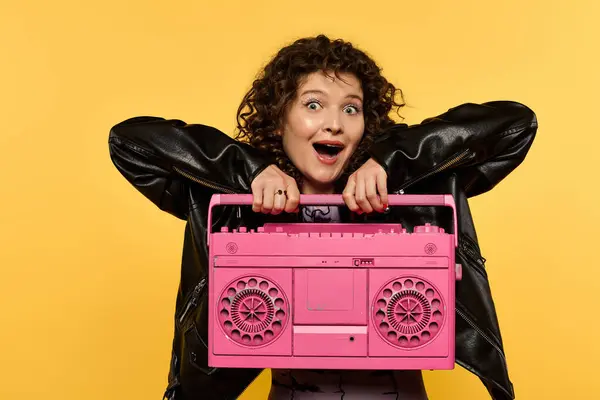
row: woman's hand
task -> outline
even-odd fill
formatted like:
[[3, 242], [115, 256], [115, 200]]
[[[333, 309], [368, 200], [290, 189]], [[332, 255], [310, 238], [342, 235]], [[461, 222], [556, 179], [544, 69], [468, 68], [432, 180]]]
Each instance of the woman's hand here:
[[388, 204], [387, 181], [387, 174], [382, 166], [377, 162], [371, 158], [351, 175], [343, 192], [343, 198], [349, 209], [360, 214], [376, 211], [382, 212], [386, 209]]
[[252, 208], [254, 212], [259, 212], [276, 215], [283, 211], [288, 212], [297, 212], [300, 196], [296, 181], [291, 177], [283, 172], [275, 165], [271, 165], [265, 169], [252, 181], [251, 186], [253, 197], [253, 203]]

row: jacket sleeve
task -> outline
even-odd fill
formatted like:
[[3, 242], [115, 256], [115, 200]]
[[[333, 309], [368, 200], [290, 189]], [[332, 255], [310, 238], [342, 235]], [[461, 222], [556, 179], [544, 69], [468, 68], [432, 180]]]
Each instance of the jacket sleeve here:
[[253, 179], [272, 162], [264, 153], [245, 143], [237, 141], [215, 128], [197, 124], [187, 124], [180, 120], [169, 120], [157, 117], [135, 117], [124, 121], [114, 126], [109, 132], [109, 149], [111, 160], [123, 176], [138, 190], [161, 209], [182, 219], [186, 218], [189, 209], [188, 198], [188, 189], [190, 185], [201, 185], [212, 192], [247, 193], [251, 191], [250, 186]]
[[490, 190], [521, 164], [529, 150], [537, 132], [537, 118], [532, 110], [520, 103], [508, 101], [496, 101], [480, 104], [469, 103], [457, 106], [438, 116], [426, 119], [420, 124], [409, 126], [402, 124], [395, 125], [382, 134], [369, 149], [370, 156], [382, 165], [388, 174], [388, 184], [391, 191], [397, 191], [439, 172], [450, 170], [457, 173], [467, 196], [472, 197]]

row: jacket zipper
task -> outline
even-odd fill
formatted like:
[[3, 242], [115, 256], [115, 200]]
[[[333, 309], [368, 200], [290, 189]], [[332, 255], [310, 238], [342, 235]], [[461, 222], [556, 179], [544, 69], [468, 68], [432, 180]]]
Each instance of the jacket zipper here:
[[470, 248], [477, 253], [479, 253], [479, 248], [473, 239], [472, 239], [467, 235], [463, 235], [462, 239], [465, 244]]
[[484, 338], [484, 340], [494, 347], [494, 348], [501, 356], [505, 363], [506, 359], [504, 353], [496, 343], [485, 333], [476, 325], [474, 321], [467, 316], [459, 307], [455, 308], [456, 313], [462, 317], [465, 322], [470, 326]]
[[[396, 194], [404, 194], [404, 190], [410, 186], [426, 178], [449, 168], [459, 163], [472, 153], [469, 149], [465, 149], [441, 164], [427, 172], [404, 183], [399, 189], [394, 192]], [[506, 362], [505, 355], [498, 345], [485, 333], [476, 325], [474, 321], [465, 314], [460, 308], [456, 307], [456, 313], [462, 317], [464, 321], [477, 332], [501, 355], [502, 359]], [[474, 258], [478, 259], [477, 269], [482, 268], [479, 264], [480, 260], [476, 255]], [[461, 253], [461, 249], [459, 249], [459, 253]], [[462, 247], [466, 249], [465, 245]]]
[[198, 305], [197, 303], [201, 293], [204, 288], [206, 284], [206, 278], [203, 278], [194, 288], [192, 294], [190, 298], [187, 302], [182, 313], [179, 318], [179, 323], [181, 324], [192, 306], [195, 307]]
[[468, 264], [471, 266], [484, 277], [488, 277], [484, 267], [483, 267], [481, 259], [479, 258], [463, 244], [461, 243], [459, 249], [458, 247], [458, 252], [460, 256], [465, 258], [466, 261], [473, 260], [473, 262]]
[[470, 149], [465, 149], [436, 167], [427, 172], [408, 181], [403, 184], [399, 189], [394, 192], [396, 194], [404, 194], [404, 190], [410, 186], [430, 176], [440, 172], [449, 168], [457, 164], [464, 159], [471, 153]]
[[173, 400], [176, 398], [174, 397], [176, 388], [181, 385], [180, 384], [179, 382], [176, 378], [175, 381], [168, 385], [168, 386], [163, 395], [163, 396], [162, 400]]
[[237, 193], [233, 189], [204, 179], [198, 178], [180, 169], [179, 167], [173, 166], [174, 170], [183, 176], [195, 182], [212, 189], [218, 191], [225, 193], [232, 194]]
[[477, 263], [480, 267], [484, 268], [486, 260], [483, 256], [481, 256], [477, 250], [473, 247], [471, 245], [467, 244], [463, 241], [462, 244], [463, 250], [465, 251], [475, 259]]

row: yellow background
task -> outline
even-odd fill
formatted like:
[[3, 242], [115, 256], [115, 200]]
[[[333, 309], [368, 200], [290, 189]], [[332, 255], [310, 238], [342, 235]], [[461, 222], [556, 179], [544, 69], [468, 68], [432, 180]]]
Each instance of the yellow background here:
[[[597, 240], [600, 221], [598, 181], [598, 75], [599, 1], [519, 0], [491, 1], [474, 0], [295, 2], [203, 1], [1, 1], [0, 6], [0, 390], [0, 398], [35, 399], [160, 399], [165, 386], [171, 345], [173, 310], [178, 281], [184, 223], [158, 210], [126, 183], [109, 161], [107, 141], [109, 128], [119, 120], [138, 115], [157, 115], [208, 124], [233, 133], [235, 109], [257, 71], [279, 47], [297, 37], [321, 32], [349, 39], [376, 57], [388, 78], [404, 90], [410, 106], [402, 110], [407, 122], [414, 123], [464, 102], [510, 99], [526, 103], [539, 114], [539, 135], [525, 163], [494, 191], [471, 200], [497, 306], [511, 375], [519, 399], [597, 399], [600, 383], [597, 376], [600, 278]], [[425, 372], [430, 399], [487, 399], [485, 389], [476, 377], [459, 368], [449, 372]], [[263, 398], [270, 384], [267, 371], [242, 396], [243, 400]]]

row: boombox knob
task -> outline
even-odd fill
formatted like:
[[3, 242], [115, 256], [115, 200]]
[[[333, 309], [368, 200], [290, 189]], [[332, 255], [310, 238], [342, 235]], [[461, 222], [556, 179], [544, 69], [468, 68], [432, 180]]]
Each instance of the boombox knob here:
[[462, 280], [462, 266], [461, 264], [457, 264], [455, 265], [455, 269], [456, 279], [457, 281]]
[[444, 231], [443, 229], [437, 226], [426, 223], [425, 225], [417, 226], [414, 228], [414, 232], [417, 233], [443, 233]]

